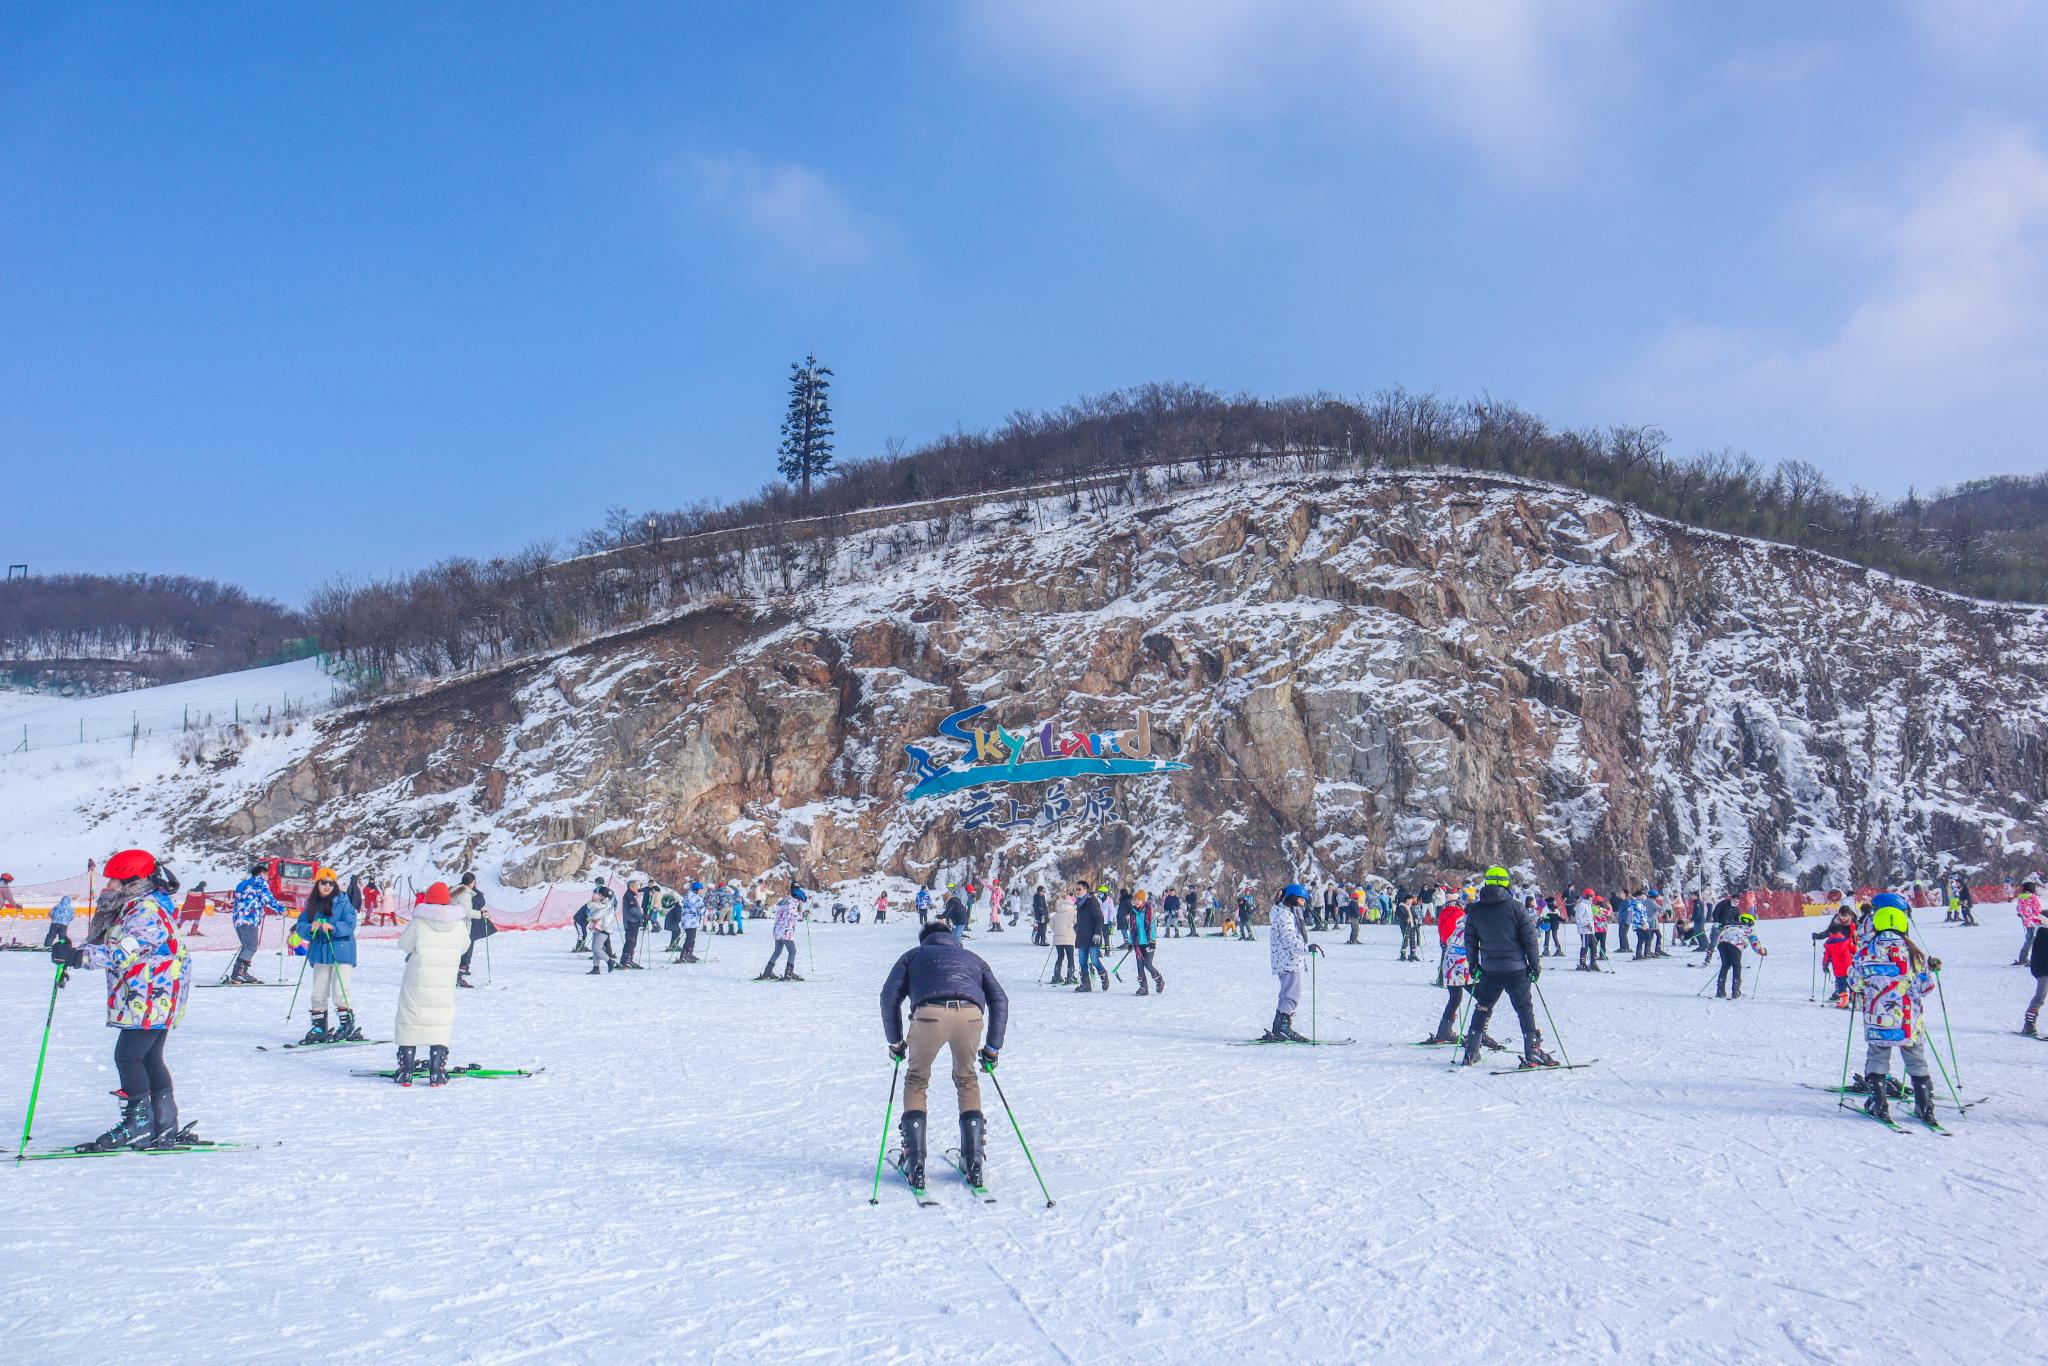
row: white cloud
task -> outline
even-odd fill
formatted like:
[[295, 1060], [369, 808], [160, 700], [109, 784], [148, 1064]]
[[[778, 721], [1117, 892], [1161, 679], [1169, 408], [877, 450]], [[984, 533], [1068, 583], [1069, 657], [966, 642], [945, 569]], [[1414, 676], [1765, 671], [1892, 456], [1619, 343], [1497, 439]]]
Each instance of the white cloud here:
[[1170, 117], [1193, 119], [1218, 110], [1246, 116], [1306, 105], [1325, 116], [1354, 117], [1362, 107], [1390, 107], [1471, 145], [1497, 167], [1519, 175], [1543, 174], [1571, 156], [1593, 118], [1593, 102], [1630, 70], [1618, 38], [1632, 0], [1495, 0], [1457, 5], [1427, 0], [1033, 0], [1029, 3], [973, 5], [965, 12], [972, 39], [998, 61], [1030, 64], [1081, 90], [1118, 97]]
[[675, 170], [693, 192], [698, 209], [719, 218], [729, 227], [766, 246], [783, 261], [808, 268], [855, 267], [869, 262], [877, 249], [874, 225], [816, 170], [794, 163], [766, 163], [744, 153], [689, 158]]
[[1886, 200], [1831, 196], [1810, 205], [1805, 219], [1835, 251], [1861, 257], [1864, 277], [1850, 304], [1818, 338], [1799, 339], [1723, 323], [1683, 322], [1669, 328], [1612, 388], [1635, 411], [1693, 434], [1772, 458], [1810, 458], [1844, 478], [1892, 488], [2040, 465], [2038, 397], [2048, 390], [2048, 160], [2029, 129], [1989, 123], [1933, 150], [1902, 177], [1902, 188]]

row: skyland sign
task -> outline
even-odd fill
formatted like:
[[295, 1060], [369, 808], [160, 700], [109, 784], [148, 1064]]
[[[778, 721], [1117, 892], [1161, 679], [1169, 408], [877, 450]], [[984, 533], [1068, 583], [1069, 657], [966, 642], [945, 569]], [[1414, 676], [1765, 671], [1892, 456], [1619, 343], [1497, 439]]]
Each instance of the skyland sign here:
[[[1151, 776], [1189, 768], [1185, 763], [1152, 757], [1152, 738], [1147, 711], [1139, 711], [1135, 728], [1120, 733], [1075, 731], [1058, 735], [1052, 722], [1017, 735], [998, 725], [992, 730], [966, 728], [968, 723], [989, 710], [989, 704], [978, 704], [949, 715], [939, 726], [940, 735], [963, 743], [967, 750], [950, 763], [935, 763], [928, 749], [906, 744], [915, 783], [906, 798], [913, 800], [997, 784], [1028, 784], [1091, 776], [1110, 777]], [[1003, 823], [1030, 823], [1031, 817]]]

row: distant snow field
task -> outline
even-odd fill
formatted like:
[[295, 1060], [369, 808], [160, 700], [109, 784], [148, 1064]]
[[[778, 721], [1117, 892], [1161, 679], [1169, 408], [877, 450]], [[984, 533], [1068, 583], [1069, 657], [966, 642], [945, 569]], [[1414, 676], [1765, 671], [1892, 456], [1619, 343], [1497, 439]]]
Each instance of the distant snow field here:
[[[986, 1090], [993, 1206], [979, 1206], [935, 1159], [929, 1210], [886, 1173], [878, 1207], [867, 1203], [891, 1076], [875, 1003], [888, 964], [913, 941], [915, 921], [812, 928], [797, 984], [752, 982], [770, 947], [762, 928], [708, 943], [709, 963], [591, 979], [567, 932], [504, 933], [491, 941], [490, 986], [461, 995], [454, 1060], [546, 1068], [537, 1078], [402, 1089], [348, 1071], [391, 1064], [386, 1047], [267, 1053], [304, 1031], [307, 998], [287, 1022], [288, 990], [199, 990], [169, 1050], [182, 1108], [205, 1136], [282, 1145], [243, 1152], [27, 1163], [0, 1177], [0, 1336], [13, 1363], [110, 1362], [196, 1353], [211, 1361], [1430, 1361], [2038, 1362], [2048, 1286], [2035, 1271], [2048, 1190], [2048, 1046], [2015, 1035], [2031, 979], [2010, 964], [2019, 936], [2010, 908], [1980, 907], [1980, 930], [1922, 922], [1943, 974], [1969, 1114], [1942, 1111], [1956, 1136], [1888, 1132], [1808, 1088], [1839, 1081], [1850, 1016], [1808, 1000], [1812, 923], [1766, 923], [1771, 956], [1742, 1002], [1696, 998], [1707, 976], [1677, 960], [1619, 963], [1606, 981], [1552, 958], [1542, 983], [1576, 1072], [1503, 1076], [1447, 1072], [1448, 1051], [1416, 1048], [1442, 1006], [1429, 964], [1396, 963], [1393, 930], [1321, 936], [1314, 1027], [1351, 1048], [1233, 1047], [1271, 1019], [1266, 943], [1163, 943], [1164, 996], [1084, 995], [1033, 984], [1046, 955], [1022, 931], [973, 939], [1011, 990], [1013, 1020], [999, 1075], [1057, 1203], [1047, 1209], [992, 1087]], [[115, 1118], [110, 1033], [90, 974], [58, 999], [33, 1148], [90, 1138]], [[18, 1137], [50, 992], [46, 960], [0, 953], [0, 1131]], [[401, 965], [390, 943], [370, 943], [354, 991], [368, 1032], [388, 1037]], [[955, 1102], [942, 1072], [932, 1094], [934, 1149], [955, 1141]], [[226, 927], [209, 924], [200, 981], [225, 969]], [[1492, 1032], [1518, 1042], [1510, 1011]]]

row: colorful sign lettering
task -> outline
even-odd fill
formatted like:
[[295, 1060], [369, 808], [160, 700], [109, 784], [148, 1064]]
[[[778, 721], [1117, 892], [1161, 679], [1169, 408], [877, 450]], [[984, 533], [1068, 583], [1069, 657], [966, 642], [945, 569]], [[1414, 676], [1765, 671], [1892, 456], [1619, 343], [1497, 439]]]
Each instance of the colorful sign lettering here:
[[[1018, 735], [1002, 727], [967, 729], [967, 724], [989, 710], [989, 704], [976, 704], [947, 716], [939, 725], [939, 735], [963, 744], [964, 752], [950, 762], [936, 762], [928, 748], [906, 744], [914, 784], [906, 797], [912, 800], [992, 785], [1049, 782], [1085, 776], [1118, 777], [1147, 776], [1187, 769], [1186, 763], [1154, 757], [1149, 712], [1139, 711], [1134, 728], [1120, 732], [1060, 731], [1050, 722]], [[1099, 789], [1087, 796], [1091, 813]]]

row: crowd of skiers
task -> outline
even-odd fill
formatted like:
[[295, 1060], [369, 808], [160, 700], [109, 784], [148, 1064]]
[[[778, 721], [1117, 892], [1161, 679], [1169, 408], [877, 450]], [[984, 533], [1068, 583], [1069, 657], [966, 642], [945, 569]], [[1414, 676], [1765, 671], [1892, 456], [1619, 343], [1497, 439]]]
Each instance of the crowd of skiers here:
[[[1685, 945], [1716, 966], [1715, 995], [1741, 999], [1744, 953], [1768, 954], [1735, 891], [1714, 902], [1637, 888], [1609, 900], [1590, 888], [1572, 896], [1517, 892], [1506, 869], [1492, 867], [1470, 886], [1285, 885], [1265, 909], [1277, 1006], [1261, 1042], [1311, 1042], [1293, 1024], [1305, 975], [1321, 949], [1311, 934], [1379, 922], [1400, 928], [1402, 960], [1420, 962], [1424, 929], [1437, 931], [1436, 981], [1448, 998], [1424, 1045], [1460, 1046], [1463, 1066], [1502, 1046], [1487, 1031], [1495, 1008], [1506, 995], [1522, 1031], [1521, 1067], [1554, 1067], [1533, 1013], [1545, 958], [1569, 956], [1558, 932], [1568, 920], [1578, 937], [1575, 970], [1601, 972], [1614, 955], [1656, 960]], [[1212, 887], [1170, 888], [1163, 893], [1084, 879], [1052, 892], [1038, 885], [1020, 906], [996, 881], [917, 888], [918, 945], [897, 964], [884, 1014], [911, 1006], [912, 1029], [886, 1028], [891, 1046], [912, 1060], [912, 1092], [921, 1104], [935, 1052], [950, 1044], [963, 1107], [963, 1150], [978, 1164], [980, 1115], [971, 1058], [993, 1067], [1007, 1005], [985, 964], [963, 946], [986, 901], [986, 931], [1000, 934], [1030, 914], [1033, 942], [1047, 947], [1051, 984], [1084, 993], [1111, 989], [1106, 952], [1120, 947], [1134, 964], [1138, 996], [1166, 990], [1157, 955], [1161, 940], [1215, 929], [1217, 937], [1251, 940], [1260, 898], [1246, 885], [1227, 904]], [[179, 880], [145, 850], [127, 850], [110, 858], [82, 945], [70, 942], [75, 913], [67, 898], [53, 913], [44, 946], [62, 970], [104, 968], [123, 1114], [114, 1127], [82, 1148], [192, 1143], [189, 1127], [181, 1127], [164, 1045], [194, 985], [173, 902]], [[1862, 1010], [1867, 1053], [1849, 1089], [1866, 1096], [1865, 1109], [1889, 1123], [1888, 1098], [1906, 1093], [1890, 1077], [1890, 1052], [1901, 1052], [1918, 1115], [1932, 1122], [1932, 1094], [1923, 1001], [1938, 985], [1941, 963], [1912, 940], [1909, 901], [1890, 891], [1843, 905], [1814, 936], [1816, 973], [1825, 964], [1832, 1005]], [[592, 974], [638, 968], [658, 927], [679, 963], [697, 963], [698, 934], [740, 936], [748, 918], [771, 917], [770, 955], [757, 980], [797, 981], [795, 938], [812, 911], [812, 893], [797, 885], [751, 906], [739, 886], [696, 882], [672, 892], [635, 873], [617, 893], [601, 878], [575, 915], [576, 951], [590, 956]], [[228, 902], [239, 946], [220, 986], [259, 984], [252, 968], [265, 915], [291, 917], [287, 944], [306, 961], [312, 1022], [300, 1045], [366, 1041], [350, 999], [363, 885], [323, 866], [295, 913], [256, 864]], [[473, 948], [493, 930], [473, 873], [423, 891], [398, 942], [407, 962], [394, 1027], [398, 1083], [445, 1082], [457, 991], [467, 985]], [[2035, 980], [2020, 1032], [2037, 1037], [2048, 994], [2048, 945], [2037, 881], [2026, 881], [2015, 906], [2024, 936], [2016, 960]], [[1950, 892], [1950, 923], [1976, 925], [1966, 890]], [[903, 1145], [922, 1159], [922, 1118], [914, 1141], [907, 1118]], [[859, 922], [860, 911], [836, 901], [832, 920]], [[873, 922], [887, 923], [889, 895], [872, 902]]]

